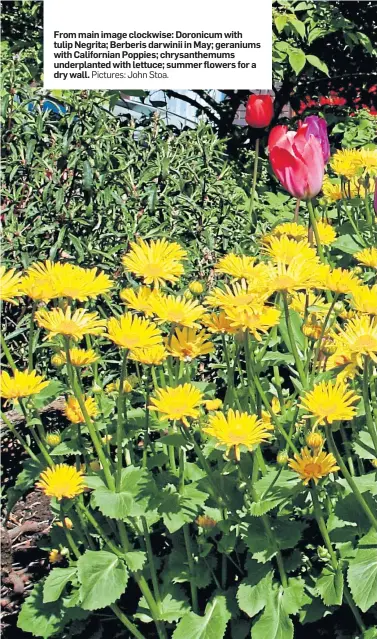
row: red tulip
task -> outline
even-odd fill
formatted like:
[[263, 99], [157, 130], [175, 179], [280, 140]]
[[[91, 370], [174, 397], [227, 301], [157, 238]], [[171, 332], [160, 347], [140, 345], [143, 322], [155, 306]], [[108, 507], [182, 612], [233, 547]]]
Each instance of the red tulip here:
[[274, 114], [273, 103], [272, 97], [269, 95], [254, 95], [254, 94], [249, 97], [246, 108], [246, 114], [245, 118], [248, 125], [254, 128], [266, 128], [270, 123]]
[[297, 131], [288, 131], [288, 127], [280, 125], [272, 129], [269, 137], [268, 146], [271, 166], [276, 176], [286, 190], [293, 196], [299, 199], [308, 200], [318, 194], [322, 187], [325, 165], [320, 142], [311, 134], [307, 136], [306, 127], [302, 127]]

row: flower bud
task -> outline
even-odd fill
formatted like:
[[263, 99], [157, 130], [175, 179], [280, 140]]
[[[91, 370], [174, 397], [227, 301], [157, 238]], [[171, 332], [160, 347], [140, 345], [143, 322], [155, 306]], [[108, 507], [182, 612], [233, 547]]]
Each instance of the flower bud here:
[[[72, 520], [68, 517], [65, 517], [64, 520], [65, 527], [69, 530], [72, 530], [73, 528], [73, 524]], [[55, 523], [57, 526], [63, 528], [63, 523], [60, 521], [59, 521]]]
[[286, 450], [282, 450], [278, 452], [277, 457], [277, 463], [281, 466], [285, 466], [288, 462], [288, 458], [289, 460], [288, 454]]
[[52, 564], [61, 562], [63, 560], [63, 556], [58, 549], [52, 549], [49, 554], [49, 562]]
[[206, 400], [204, 403], [206, 410], [211, 411], [215, 411], [221, 408], [223, 404], [222, 400], [218, 399], [213, 399], [209, 400]]
[[206, 515], [199, 515], [196, 520], [196, 524], [206, 530], [210, 530], [216, 526], [217, 522], [212, 518]]
[[55, 367], [59, 367], [63, 366], [66, 362], [66, 359], [64, 355], [65, 354], [57, 353], [51, 357], [51, 364]]
[[371, 460], [371, 463], [373, 467], [377, 469], [377, 458], [375, 458]]
[[313, 431], [306, 437], [306, 442], [309, 447], [314, 450], [321, 448], [323, 446], [324, 440], [321, 434]]
[[344, 309], [344, 303], [340, 301], [339, 301], [335, 303], [334, 307], [334, 311], [337, 313], [341, 313]]
[[330, 555], [329, 551], [325, 547], [321, 546], [318, 546], [317, 549], [317, 554], [320, 560], [324, 562], [329, 562], [331, 558]]
[[47, 445], [53, 447], [54, 447], [60, 444], [61, 442], [61, 437], [59, 433], [49, 433], [48, 435], [47, 433], [45, 440]]
[[93, 460], [95, 461], [90, 462], [90, 469], [95, 472], [99, 472], [101, 470], [101, 466], [99, 462], [97, 460]]
[[194, 281], [189, 284], [189, 289], [191, 292], [192, 293], [196, 295], [200, 295], [203, 292], [204, 288], [201, 282], [197, 281]]
[[93, 395], [94, 394], [98, 394], [102, 392], [102, 388], [95, 382], [94, 381], [92, 388]]

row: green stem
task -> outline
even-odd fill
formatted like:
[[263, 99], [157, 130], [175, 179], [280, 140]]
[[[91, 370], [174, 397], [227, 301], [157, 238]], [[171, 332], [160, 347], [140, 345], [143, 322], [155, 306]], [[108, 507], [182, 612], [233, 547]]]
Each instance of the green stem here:
[[119, 492], [121, 483], [122, 469], [123, 455], [122, 451], [124, 430], [123, 425], [123, 411], [124, 391], [123, 386], [127, 373], [127, 362], [128, 350], [126, 349], [123, 354], [120, 379], [120, 383], [118, 395], [117, 410], [117, 429], [116, 433], [117, 443], [117, 451], [116, 474], [116, 491]]
[[22, 446], [30, 457], [36, 462], [39, 463], [39, 459], [33, 452], [30, 448], [27, 443], [14, 426], [2, 411], [0, 413], [2, 419], [10, 431], [17, 440]]
[[33, 350], [34, 328], [34, 318], [36, 307], [36, 303], [33, 299], [30, 320], [29, 330], [28, 349], [28, 369], [30, 373], [33, 369]]
[[[253, 178], [251, 195], [250, 199], [249, 216], [250, 225], [254, 222], [254, 204], [256, 187], [258, 168], [259, 152], [260, 144], [260, 140], [258, 137], [255, 144], [254, 162], [253, 173]], [[255, 223], [256, 226], [256, 220]]]
[[2, 332], [1, 333], [1, 347], [4, 353], [9, 365], [13, 372], [16, 370], [16, 366], [12, 356], [9, 350]]
[[336, 294], [333, 299], [331, 303], [328, 311], [322, 324], [321, 331], [319, 338], [317, 342], [314, 354], [312, 370], [312, 375], [314, 376], [316, 371], [316, 367], [322, 344], [323, 339], [331, 314], [339, 296], [339, 294]]
[[327, 442], [330, 450], [334, 456], [342, 472], [344, 477], [354, 494], [358, 502], [371, 524], [373, 528], [377, 531], [377, 520], [367, 503], [360, 492], [354, 480], [350, 474], [337, 448], [331, 430], [329, 426], [325, 426]]
[[141, 519], [146, 548], [147, 550], [149, 569], [150, 570], [154, 594], [157, 604], [160, 605], [161, 601], [157, 573], [154, 560], [154, 556], [151, 542], [150, 537], [148, 525], [145, 517], [142, 515]]
[[341, 424], [340, 426], [340, 432], [344, 449], [346, 456], [349, 469], [352, 476], [355, 476], [355, 471], [352, 456], [351, 449], [348, 441], [346, 432], [343, 426]]
[[207, 477], [211, 485], [214, 492], [214, 497], [218, 502], [220, 507], [224, 508], [224, 505], [229, 505], [228, 497], [224, 494], [219, 485], [217, 485], [213, 478], [213, 474], [210, 466], [204, 456], [200, 447], [197, 443], [193, 435], [186, 431], [185, 434], [188, 440], [194, 447], [195, 452], [204, 470], [206, 471]]
[[298, 352], [291, 322], [290, 314], [289, 310], [287, 296], [287, 294], [284, 290], [283, 295], [283, 301], [285, 317], [288, 334], [292, 353], [294, 357], [295, 362], [302, 386], [305, 387], [306, 383], [306, 378], [304, 370], [300, 356]]
[[138, 639], [145, 639], [145, 637], [120, 609], [117, 604], [112, 604], [110, 607], [114, 613], [117, 617], [129, 631], [132, 635]]
[[372, 440], [377, 456], [377, 433], [372, 414], [371, 409], [371, 405], [369, 395], [369, 380], [370, 358], [365, 356], [364, 360], [363, 383], [363, 396], [365, 412], [367, 427]]
[[366, 217], [366, 221], [369, 226], [373, 226], [373, 218], [370, 205], [369, 194], [367, 187], [365, 190], [365, 207]]
[[311, 198], [307, 202], [309, 213], [310, 222], [313, 229], [317, 247], [318, 253], [322, 262], [326, 263], [318, 229], [316, 216]]
[[195, 581], [195, 566], [193, 558], [190, 533], [188, 524], [184, 524], [183, 529], [184, 539], [187, 557], [190, 575], [190, 589], [191, 593], [192, 605], [194, 613], [199, 614], [199, 610], [197, 592], [197, 587]]

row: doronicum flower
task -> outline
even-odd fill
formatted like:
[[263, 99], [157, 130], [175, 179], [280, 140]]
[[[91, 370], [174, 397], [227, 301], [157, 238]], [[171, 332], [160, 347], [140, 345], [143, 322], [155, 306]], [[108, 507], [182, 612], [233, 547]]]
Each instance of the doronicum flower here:
[[144, 313], [146, 315], [150, 315], [150, 306], [149, 302], [150, 298], [154, 293], [154, 291], [146, 286], [142, 286], [137, 289], [129, 288], [123, 289], [120, 293], [120, 298], [126, 303], [127, 307], [138, 312]]
[[121, 259], [126, 271], [131, 272], [142, 278], [147, 285], [153, 284], [157, 288], [167, 282], [175, 283], [182, 274], [184, 270], [180, 260], [186, 259], [188, 253], [175, 242], [169, 243], [166, 239], [152, 240], [149, 244], [141, 239], [136, 242], [131, 242], [131, 250]]
[[[78, 400], [74, 396], [69, 396], [65, 404], [64, 409], [64, 414], [68, 420], [72, 423], [76, 424], [85, 422], [85, 418], [79, 404]], [[96, 403], [94, 399], [90, 397], [86, 399], [84, 396], [84, 402], [86, 411], [90, 417], [95, 417], [98, 413], [98, 408]]]
[[293, 459], [288, 460], [288, 465], [298, 474], [305, 485], [307, 485], [311, 479], [317, 484], [320, 479], [340, 469], [336, 464], [336, 459], [331, 453], [327, 455], [324, 451], [317, 454], [305, 447], [302, 450], [300, 455], [296, 453]]
[[216, 399], [212, 399], [204, 401], [204, 405], [207, 411], [215, 411], [219, 410], [222, 407], [223, 403], [221, 399], [215, 398]]
[[60, 308], [55, 308], [51, 310], [42, 309], [36, 312], [35, 318], [39, 326], [44, 328], [49, 332], [48, 339], [58, 335], [62, 335], [73, 339], [77, 341], [81, 339], [86, 335], [103, 335], [106, 327], [106, 322], [100, 318], [97, 312], [88, 312], [82, 308], [73, 311], [69, 305], [64, 311]]
[[3, 301], [7, 301], [16, 304], [15, 298], [16, 298], [22, 295], [21, 279], [21, 275], [15, 272], [15, 269], [11, 269], [7, 271], [4, 266], [0, 266], [0, 299]]
[[87, 269], [81, 267], [70, 263], [52, 262], [48, 260], [44, 263], [36, 263], [29, 267], [27, 273], [29, 285], [32, 291], [32, 281], [37, 289], [39, 283], [42, 288], [45, 287], [47, 298], [50, 289], [53, 293], [53, 297], [65, 297], [82, 301], [107, 293], [111, 288], [113, 284], [112, 280], [105, 274], [101, 272], [97, 272], [97, 268]]
[[27, 273], [22, 279], [20, 284], [24, 295], [35, 301], [40, 301], [47, 302], [56, 297], [57, 297], [56, 289], [52, 280], [48, 275], [43, 276], [42, 274], [34, 273]]
[[359, 313], [363, 313], [377, 316], [377, 285], [370, 288], [367, 286], [358, 286], [353, 289], [352, 293], [352, 297], [351, 304]]
[[267, 333], [269, 329], [278, 324], [280, 319], [280, 310], [273, 307], [265, 306], [255, 306], [251, 305], [250, 307], [230, 308], [226, 309], [226, 314], [233, 327], [243, 332], [248, 331], [253, 334], [253, 335], [257, 341], [261, 341], [260, 333]]
[[162, 336], [161, 332], [155, 324], [150, 320], [133, 315], [129, 311], [119, 318], [113, 317], [108, 320], [108, 331], [106, 337], [120, 347], [131, 350], [135, 350], [141, 348], [149, 348], [162, 344]]
[[370, 268], [377, 269], [377, 247], [372, 247], [370, 248], [366, 248], [358, 252], [354, 253], [353, 257], [355, 257], [358, 262]]
[[357, 403], [360, 397], [353, 392], [344, 382], [337, 380], [335, 382], [329, 381], [323, 381], [314, 386], [313, 390], [306, 392], [303, 397], [300, 406], [309, 412], [308, 417], [316, 417], [315, 425], [331, 424], [338, 421], [347, 421], [352, 419], [356, 413], [356, 407], [352, 405]]
[[264, 240], [263, 251], [265, 253], [275, 262], [279, 261], [287, 265], [291, 263], [294, 258], [300, 257], [303, 259], [316, 259], [316, 252], [309, 244], [307, 240], [301, 240], [297, 241], [284, 235], [280, 236], [281, 237], [270, 235], [267, 240]]
[[[78, 367], [84, 367], [92, 364], [98, 361], [99, 357], [93, 349], [86, 349], [78, 348], [74, 347], [69, 350], [70, 361], [73, 366]], [[66, 363], [66, 354], [63, 350], [53, 356], [51, 362], [56, 366], [60, 366]]]
[[261, 293], [266, 291], [266, 278], [264, 278], [263, 283], [261, 282], [257, 285], [251, 285], [244, 279], [229, 286], [225, 284], [224, 289], [217, 287], [205, 298], [205, 303], [210, 306], [219, 307], [226, 310], [230, 307], [239, 308], [248, 307], [253, 304], [258, 303], [259, 306], [265, 299], [267, 297]]
[[360, 158], [360, 151], [356, 149], [343, 149], [337, 151], [333, 156], [330, 162], [332, 168], [334, 172], [338, 175], [351, 179], [360, 174], [360, 166], [359, 162]]
[[268, 285], [270, 294], [280, 291], [285, 292], [292, 292], [298, 290], [307, 290], [314, 287], [318, 281], [320, 267], [317, 259], [306, 260], [296, 257], [287, 265], [283, 262], [279, 261], [275, 264], [269, 264]]
[[130, 351], [129, 355], [129, 359], [133, 360], [146, 365], [153, 365], [157, 366], [161, 364], [165, 361], [168, 355], [167, 351], [163, 345], [158, 345], [148, 348], [139, 348], [134, 351]]
[[52, 564], [60, 563], [64, 558], [64, 557], [60, 552], [58, 549], [52, 549], [49, 553], [49, 562]]
[[154, 296], [151, 302], [151, 310], [156, 319], [160, 323], [167, 322], [191, 328], [197, 327], [199, 322], [205, 314], [205, 308], [194, 300], [189, 300], [182, 296], [164, 295]]
[[48, 433], [46, 436], [45, 440], [47, 445], [51, 447], [55, 447], [61, 443], [61, 435], [58, 433]]
[[356, 163], [362, 168], [364, 173], [367, 173], [371, 177], [377, 177], [377, 149], [360, 149], [358, 157]]
[[189, 284], [189, 288], [190, 292], [196, 295], [200, 295], [203, 291], [204, 289], [203, 284], [199, 281], [193, 281]]
[[271, 436], [272, 427], [265, 424], [254, 415], [229, 409], [227, 415], [221, 412], [217, 412], [213, 415], [209, 416], [207, 427], [202, 430], [217, 440], [217, 446], [225, 446], [228, 454], [233, 448], [236, 461], [240, 460], [240, 445], [251, 451], [258, 445], [268, 440]]
[[339, 333], [335, 340], [340, 349], [342, 346], [353, 355], [356, 356], [359, 362], [362, 355], [371, 357], [373, 361], [377, 362], [377, 317], [372, 318], [367, 315], [361, 315], [349, 320], [343, 329], [339, 329]]
[[355, 288], [353, 287], [360, 285], [360, 280], [350, 271], [339, 268], [332, 269], [327, 265], [320, 265], [318, 272], [318, 281], [315, 288], [319, 289], [328, 290], [340, 294], [348, 294]]
[[315, 313], [315, 315], [326, 315], [329, 309], [329, 304], [326, 303], [323, 297], [312, 292], [305, 293], [301, 292], [297, 292], [293, 294], [289, 305], [291, 309], [295, 311], [302, 317], [307, 316], [309, 312], [309, 308], [311, 313]]
[[199, 389], [190, 383], [187, 383], [174, 388], [170, 387], [156, 390], [156, 397], [152, 397], [149, 409], [160, 412], [160, 421], [171, 420], [171, 421], [180, 420], [188, 427], [188, 418], [197, 418], [199, 414], [199, 408], [203, 401], [203, 396]]
[[166, 350], [174, 357], [176, 357], [182, 361], [190, 361], [202, 355], [208, 354], [214, 352], [214, 345], [209, 339], [210, 336], [204, 330], [198, 331], [194, 328], [177, 328], [173, 335], [165, 339]]
[[1, 397], [5, 399], [15, 399], [27, 397], [38, 393], [48, 386], [49, 381], [44, 381], [44, 377], [37, 374], [35, 370], [31, 371], [22, 371], [14, 370], [11, 376], [7, 371], [3, 371], [0, 375], [0, 389]]
[[340, 181], [333, 181], [326, 175], [323, 182], [322, 189], [323, 195], [326, 202], [330, 203], [338, 201], [344, 199], [344, 192]]
[[237, 279], [247, 279], [249, 275], [253, 274], [255, 267], [255, 259], [256, 258], [244, 255], [238, 255], [233, 253], [229, 253], [220, 259], [215, 268], [215, 272], [225, 274]]
[[[119, 392], [120, 386], [120, 381], [119, 379], [106, 385], [105, 390], [108, 393]], [[133, 387], [129, 380], [125, 379], [123, 382], [123, 393], [127, 394], [131, 392], [133, 388]]]
[[209, 332], [214, 333], [224, 334], [226, 333], [233, 334], [237, 333], [237, 329], [233, 327], [231, 321], [227, 317], [224, 311], [221, 311], [219, 314], [213, 313], [202, 318], [202, 322]]
[[[321, 220], [317, 222], [317, 227], [320, 240], [322, 246], [328, 246], [334, 243], [337, 238], [336, 232], [330, 224]], [[315, 237], [314, 239], [315, 243], [316, 241]]]
[[279, 237], [284, 236], [284, 235], [296, 240], [302, 240], [307, 238], [308, 233], [307, 228], [295, 222], [286, 222], [278, 225], [271, 230], [271, 235]]
[[54, 497], [59, 501], [63, 498], [71, 499], [83, 492], [86, 487], [84, 483], [82, 471], [77, 471], [75, 467], [64, 464], [58, 464], [53, 468], [49, 468], [42, 472], [39, 480], [36, 484], [36, 487], [41, 489], [48, 497]]
[[56, 524], [57, 526], [62, 528], [65, 527], [69, 530], [72, 530], [73, 528], [73, 524], [72, 520], [68, 517], [65, 517], [64, 520], [64, 527], [62, 521], [57, 521]]

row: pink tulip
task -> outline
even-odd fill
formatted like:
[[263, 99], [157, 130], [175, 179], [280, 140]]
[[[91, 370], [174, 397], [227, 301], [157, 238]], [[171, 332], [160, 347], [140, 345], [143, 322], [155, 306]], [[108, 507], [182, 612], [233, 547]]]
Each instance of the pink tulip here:
[[307, 134], [306, 127], [301, 126], [297, 132], [288, 130], [286, 126], [279, 125], [273, 128], [269, 137], [268, 146], [271, 166], [276, 176], [286, 190], [293, 196], [299, 199], [309, 200], [318, 194], [322, 187], [325, 166], [321, 144], [313, 134]]
[[300, 126], [305, 127], [306, 135], [307, 139], [311, 134], [319, 141], [321, 145], [324, 162], [326, 165], [330, 156], [330, 147], [327, 130], [327, 124], [325, 119], [321, 117], [314, 115], [306, 117], [302, 125]]

